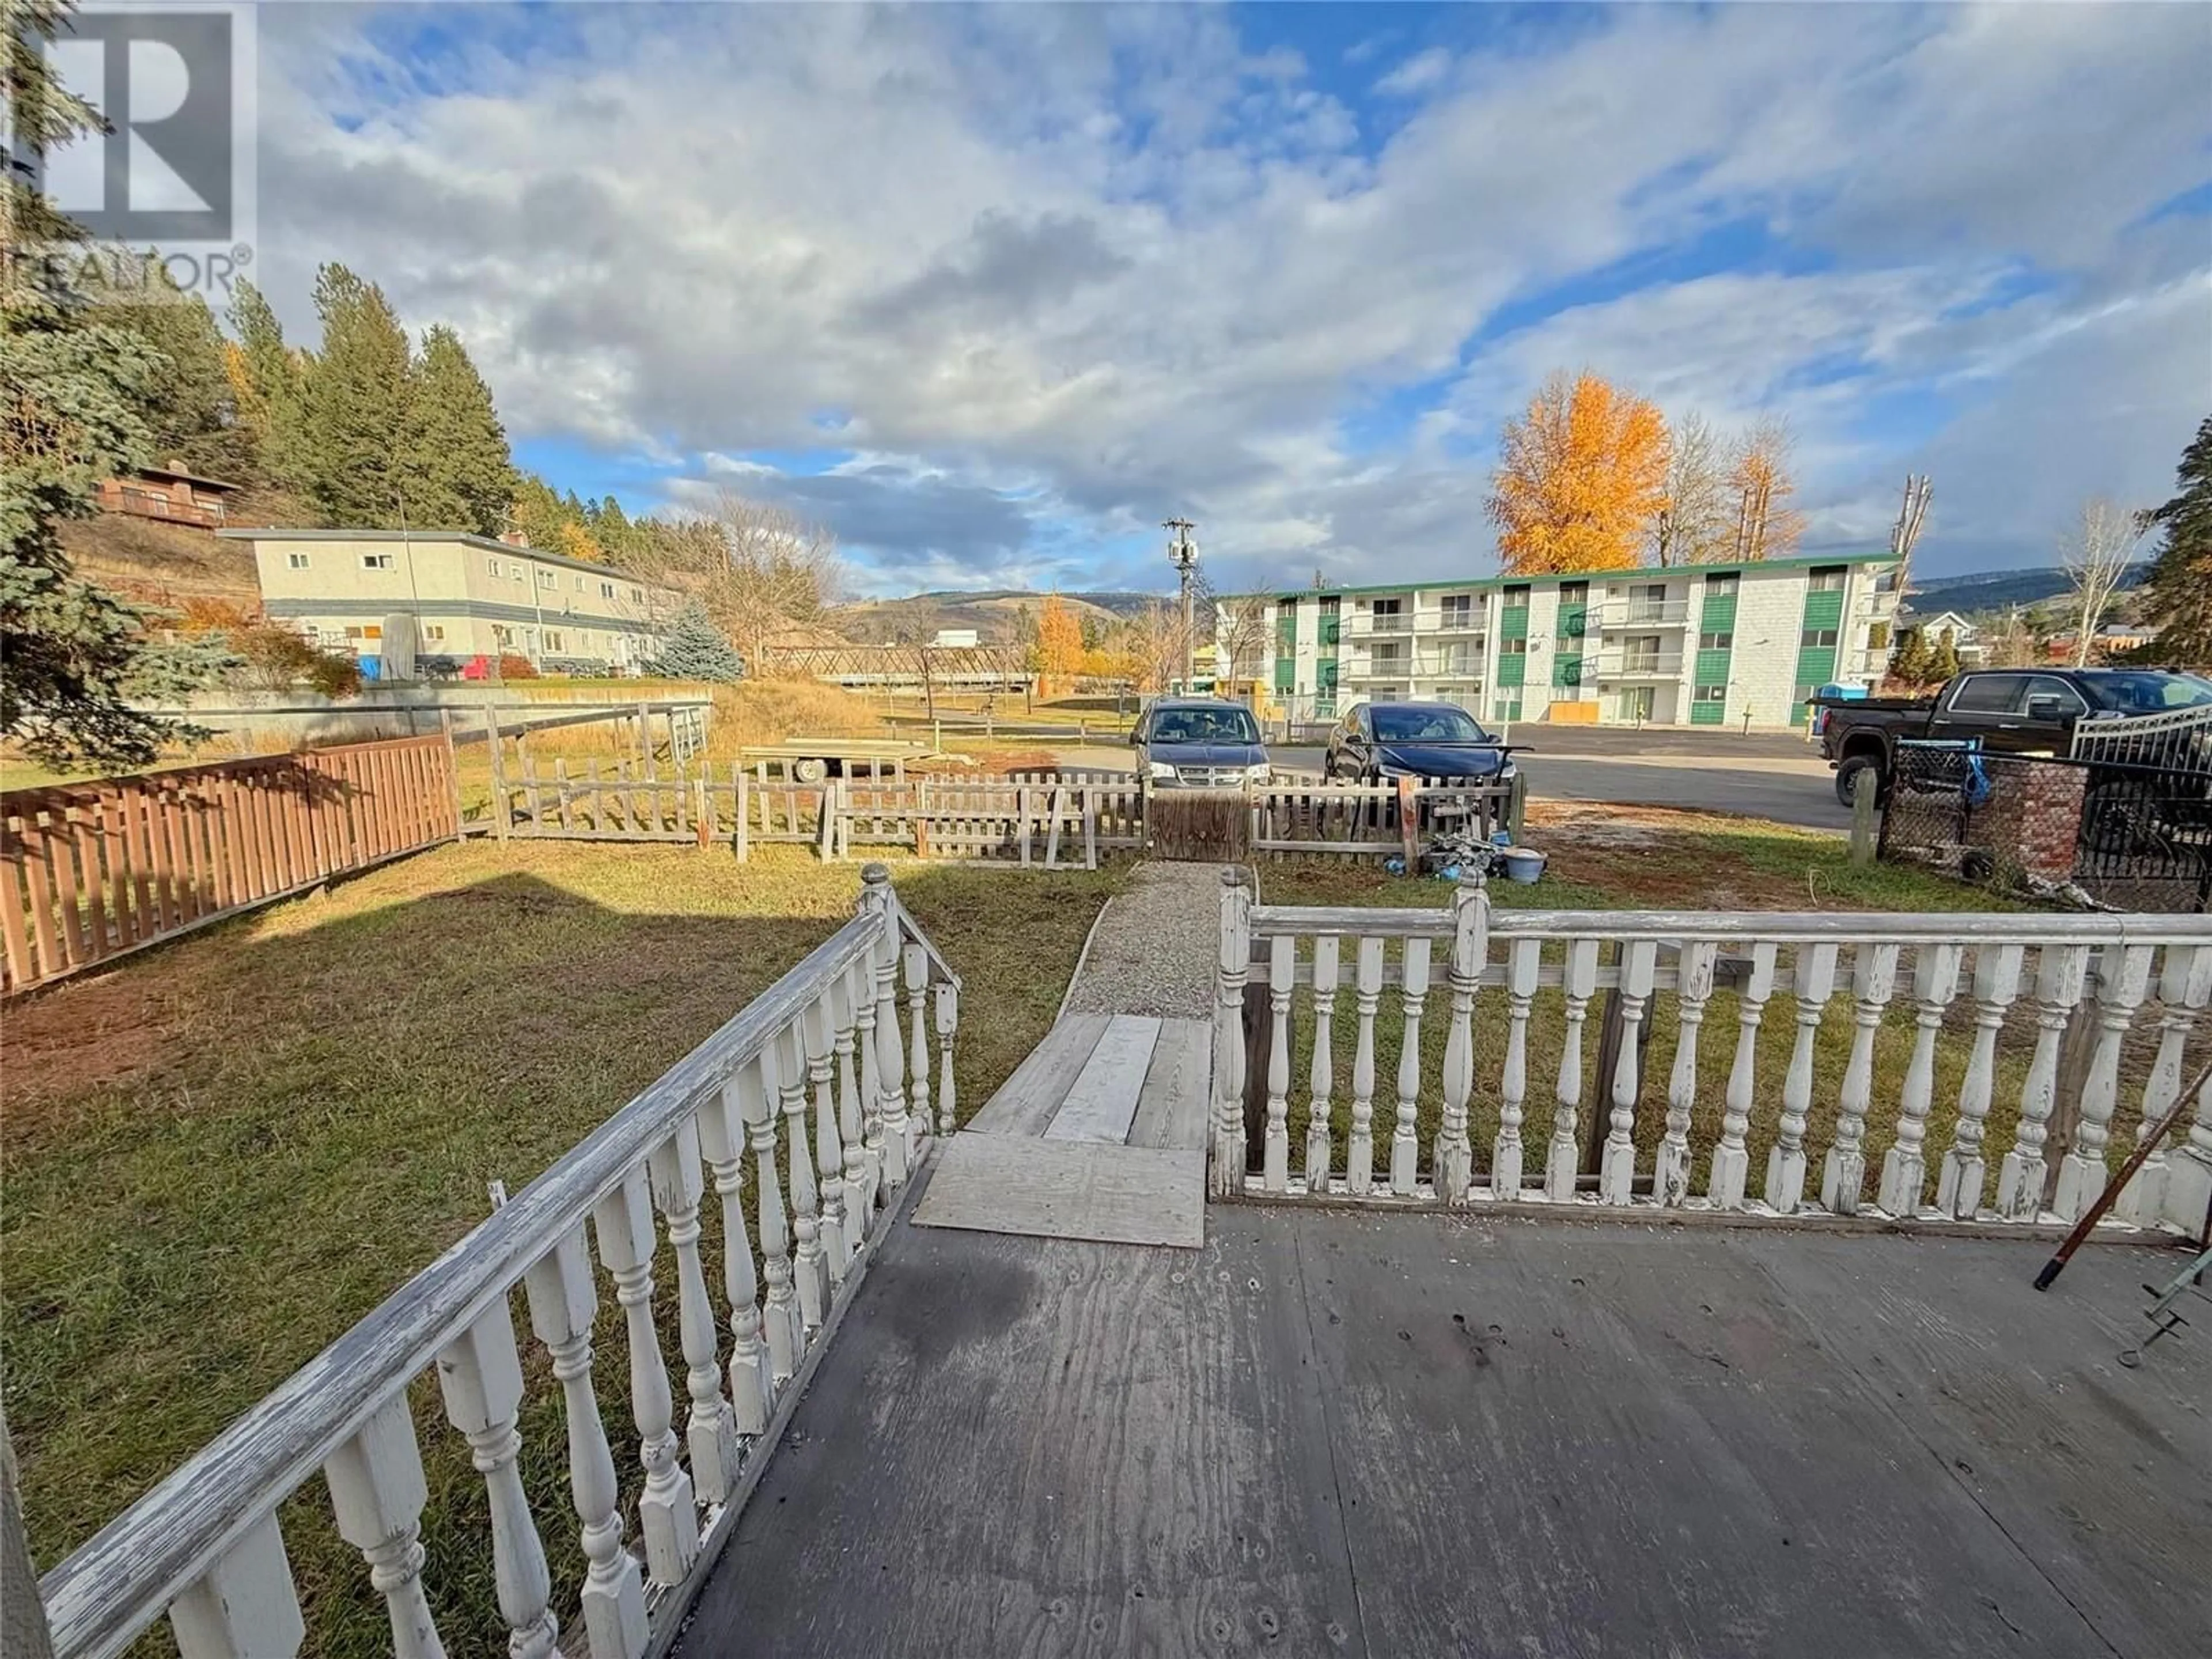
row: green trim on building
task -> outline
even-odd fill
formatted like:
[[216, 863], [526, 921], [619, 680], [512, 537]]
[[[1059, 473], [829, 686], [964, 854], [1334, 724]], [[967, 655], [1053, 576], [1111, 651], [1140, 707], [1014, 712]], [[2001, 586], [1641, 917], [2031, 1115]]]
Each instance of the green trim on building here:
[[1294, 656], [1278, 656], [1275, 662], [1274, 675], [1274, 690], [1279, 693], [1291, 693], [1295, 691], [1297, 664]]
[[1721, 648], [1700, 648], [1695, 652], [1692, 672], [1692, 685], [1725, 685], [1729, 680], [1731, 664], [1731, 651]]
[[1527, 660], [1525, 653], [1500, 653], [1497, 684], [1501, 687], [1518, 688], [1525, 685]]
[[1718, 726], [1724, 723], [1725, 704], [1723, 701], [1692, 702], [1690, 710], [1689, 724], [1698, 726]]
[[[1675, 578], [1821, 568], [1894, 564], [1894, 555], [1885, 550], [1872, 552], [1832, 553], [1757, 562], [1748, 565], [1651, 567], [1628, 567], [1620, 569], [1543, 575], [1498, 575], [1480, 578], [1463, 577], [1337, 586], [1320, 591], [1328, 597], [1403, 593], [1415, 587], [1425, 592], [1485, 592], [1513, 585], [1553, 588], [1566, 583], [1642, 580], [1648, 581]], [[1310, 586], [1229, 596], [1276, 600], [1310, 599], [1318, 591]]]

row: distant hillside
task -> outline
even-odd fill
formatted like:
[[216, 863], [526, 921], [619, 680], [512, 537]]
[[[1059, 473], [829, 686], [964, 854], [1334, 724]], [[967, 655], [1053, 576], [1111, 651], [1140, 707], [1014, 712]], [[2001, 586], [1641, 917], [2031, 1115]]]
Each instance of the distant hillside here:
[[[1950, 610], [1966, 615], [1999, 611], [2012, 606], [2032, 606], [2068, 592], [2071, 585], [2064, 571], [2056, 567], [2040, 567], [1912, 580], [1911, 609], [1923, 615]], [[2123, 589], [2136, 585], [2148, 566], [2140, 561], [2122, 582]]]
[[[974, 629], [983, 643], [1010, 643], [1020, 635], [1023, 613], [1038, 611], [1047, 595], [1023, 590], [952, 590], [926, 592], [894, 599], [860, 601], [837, 608], [830, 620], [847, 638], [858, 642], [878, 643], [928, 637], [943, 629]], [[1091, 618], [1103, 623], [1133, 614], [1164, 596], [1122, 592], [1062, 592], [1059, 597], [1079, 618]]]

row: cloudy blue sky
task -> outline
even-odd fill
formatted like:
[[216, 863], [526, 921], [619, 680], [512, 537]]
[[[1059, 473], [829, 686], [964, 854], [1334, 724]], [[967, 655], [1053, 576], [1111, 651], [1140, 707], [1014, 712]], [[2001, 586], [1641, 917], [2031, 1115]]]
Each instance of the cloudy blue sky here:
[[1908, 468], [1936, 483], [1923, 565], [1941, 572], [2049, 562], [2057, 529], [2085, 495], [2156, 502], [2212, 393], [2212, 15], [2203, 5], [1543, 7], [542, 5], [261, 9], [261, 276], [290, 325], [305, 329], [314, 263], [341, 258], [381, 282], [410, 325], [455, 324], [492, 382], [522, 459], [564, 485], [650, 509], [728, 483], [827, 520], [856, 556], [861, 587], [1159, 585], [1158, 520], [1187, 514], [1228, 583], [1492, 570], [1483, 503], [1499, 426], [1551, 368], [1587, 367], [1728, 426], [1772, 410], [1796, 428], [1813, 546], [1880, 544]]

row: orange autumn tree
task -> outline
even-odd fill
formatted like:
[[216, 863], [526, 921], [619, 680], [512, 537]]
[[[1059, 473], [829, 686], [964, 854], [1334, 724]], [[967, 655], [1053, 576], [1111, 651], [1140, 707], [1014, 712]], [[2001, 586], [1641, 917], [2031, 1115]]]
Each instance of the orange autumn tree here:
[[1733, 557], [1741, 562], [1787, 556], [1795, 550], [1803, 531], [1803, 515], [1787, 505], [1796, 489], [1790, 465], [1794, 438], [1785, 421], [1771, 416], [1761, 418], [1743, 438], [1735, 453], [1728, 483], [1736, 509]]
[[1037, 622], [1039, 693], [1048, 698], [1055, 694], [1054, 685], [1068, 683], [1082, 672], [1085, 654], [1080, 622], [1055, 592], [1046, 597]]
[[1670, 446], [1665, 422], [1656, 405], [1587, 372], [1571, 378], [1556, 372], [1532, 400], [1524, 419], [1507, 422], [1487, 509], [1498, 533], [1500, 559], [1508, 574], [1605, 569], [1635, 567], [1651, 519], [1664, 507]]

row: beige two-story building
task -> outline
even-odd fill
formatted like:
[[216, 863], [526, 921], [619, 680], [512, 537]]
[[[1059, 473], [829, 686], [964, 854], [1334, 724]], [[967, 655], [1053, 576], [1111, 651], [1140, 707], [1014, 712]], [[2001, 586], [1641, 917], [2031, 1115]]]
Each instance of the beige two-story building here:
[[683, 598], [674, 591], [649, 585], [611, 567], [464, 532], [360, 530], [237, 529], [217, 533], [252, 544], [264, 612], [329, 648], [350, 651], [386, 678], [465, 671], [473, 659], [520, 654], [546, 673], [629, 674], [661, 653], [663, 631]]

